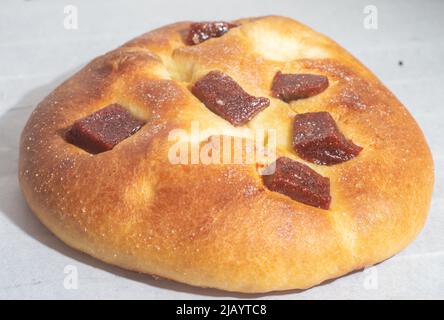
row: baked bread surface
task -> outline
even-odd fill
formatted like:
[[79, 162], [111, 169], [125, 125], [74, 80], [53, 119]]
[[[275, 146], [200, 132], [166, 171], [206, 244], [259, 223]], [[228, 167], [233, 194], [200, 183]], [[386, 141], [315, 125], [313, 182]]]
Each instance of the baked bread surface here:
[[[260, 292], [306, 288], [389, 258], [411, 242], [423, 226], [429, 207], [433, 184], [433, 161], [423, 134], [411, 115], [389, 90], [366, 68], [332, 40], [289, 18], [273, 16], [236, 20], [239, 25], [222, 36], [189, 47], [183, 40], [191, 22], [175, 23], [147, 33], [94, 60], [56, 89], [37, 106], [23, 131], [20, 144], [19, 179], [26, 200], [34, 213], [56, 236], [69, 245], [108, 263], [132, 270], [164, 277], [193, 285], [242, 292]], [[171, 164], [167, 155], [174, 142], [167, 139], [171, 130], [179, 128], [190, 132], [192, 121], [198, 122], [200, 130], [231, 130], [233, 135], [241, 135], [241, 129], [275, 129], [277, 134], [277, 154], [305, 163], [331, 181], [331, 204], [328, 210], [309, 206], [266, 188], [255, 164]], [[344, 134], [363, 149], [357, 157], [349, 161], [330, 166], [315, 165], [299, 158], [292, 148], [292, 122], [296, 113], [329, 111]], [[146, 123], [138, 132], [109, 151], [93, 155], [67, 142], [63, 133], [76, 121], [112, 103], [120, 103]], [[236, 128], [206, 108], [189, 90], [194, 83], [213, 69], [229, 74], [248, 94], [270, 98], [270, 105], [242, 127]], [[277, 71], [285, 73], [309, 73], [328, 76], [330, 86], [322, 93], [309, 98], [286, 103], [269, 95], [272, 81]], [[201, 143], [209, 137], [200, 137], [195, 143]]]

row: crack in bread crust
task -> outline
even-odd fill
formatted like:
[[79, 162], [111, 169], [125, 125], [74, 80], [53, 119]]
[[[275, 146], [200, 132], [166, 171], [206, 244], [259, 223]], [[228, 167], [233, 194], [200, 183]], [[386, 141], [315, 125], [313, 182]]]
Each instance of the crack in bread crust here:
[[[37, 106], [22, 133], [19, 160], [19, 180], [26, 199], [31, 208], [48, 228], [69, 245], [106, 262], [129, 269], [161, 276], [194, 285], [241, 292], [262, 292], [310, 287], [327, 280], [386, 259], [406, 246], [422, 228], [428, 211], [433, 184], [433, 162], [423, 134], [409, 113], [373, 74], [336, 43], [289, 18], [271, 16], [233, 21], [240, 25], [221, 36], [194, 46], [186, 46], [182, 40], [190, 22], [177, 23], [149, 32], [94, 60], [55, 90]], [[189, 92], [189, 87], [210, 70], [218, 70], [227, 74], [251, 95], [269, 97], [272, 103], [245, 126], [252, 129], [273, 128], [277, 130], [277, 156], [285, 156], [305, 163], [322, 175], [330, 178], [332, 202], [328, 211], [308, 206], [265, 188], [254, 164], [226, 165], [172, 165], [168, 160], [168, 131], [177, 128], [188, 130], [191, 121], [199, 121], [201, 128], [233, 129], [227, 122], [211, 112]], [[291, 147], [291, 125], [295, 113], [328, 111], [347, 137], [364, 148], [356, 159], [330, 167], [318, 166], [299, 159]], [[147, 123], [144, 127], [109, 151], [93, 156], [66, 142], [60, 132], [77, 120], [114, 102], [120, 103]], [[286, 73], [315, 73], [329, 77], [330, 87], [319, 95], [287, 104], [270, 96], [272, 78], [280, 70]]]

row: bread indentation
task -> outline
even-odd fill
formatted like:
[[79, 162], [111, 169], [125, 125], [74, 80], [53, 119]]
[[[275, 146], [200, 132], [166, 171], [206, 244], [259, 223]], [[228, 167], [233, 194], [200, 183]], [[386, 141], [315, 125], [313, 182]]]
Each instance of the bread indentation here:
[[[265, 21], [255, 22], [241, 26], [241, 30], [253, 47], [254, 51], [267, 59], [272, 60], [285, 62], [298, 59], [305, 58], [313, 59], [328, 58], [327, 52], [318, 46], [315, 40], [310, 39], [309, 35], [303, 37], [307, 32], [302, 29], [293, 27], [291, 23], [287, 26], [282, 22], [278, 22], [285, 32], [274, 28]], [[277, 22], [270, 22], [270, 24]]]

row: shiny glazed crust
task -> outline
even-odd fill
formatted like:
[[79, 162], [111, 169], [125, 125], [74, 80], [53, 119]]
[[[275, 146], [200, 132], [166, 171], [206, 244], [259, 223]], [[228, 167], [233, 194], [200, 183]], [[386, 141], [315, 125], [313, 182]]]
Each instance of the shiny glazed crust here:
[[[433, 186], [433, 166], [432, 157], [421, 130], [406, 109], [372, 73], [332, 40], [289, 18], [270, 16], [234, 21], [240, 25], [219, 38], [214, 38], [194, 46], [187, 46], [184, 42], [189, 22], [175, 23], [147, 33], [92, 61], [43, 100], [32, 114], [21, 136], [19, 163], [19, 181], [29, 206], [46, 226], [67, 244], [106, 262], [128, 269], [160, 276], [197, 286], [241, 292], [265, 292], [309, 287], [386, 259], [404, 248], [418, 234], [426, 219]], [[250, 94], [270, 98], [271, 104], [243, 127], [277, 129], [277, 154], [303, 162], [330, 180], [332, 201], [329, 210], [323, 210], [294, 201], [285, 195], [266, 190], [255, 164], [173, 165], [168, 159], [168, 151], [175, 142], [167, 140], [171, 129], [181, 128], [190, 131], [191, 121], [198, 121], [200, 129], [230, 129], [235, 136], [241, 132], [207, 109], [190, 91], [192, 84], [211, 70], [219, 70], [229, 75]], [[303, 161], [295, 153], [291, 144], [292, 121], [296, 113], [326, 111], [333, 116], [343, 134], [364, 149], [355, 159], [332, 166], [321, 166]], [[147, 122], [139, 132], [120, 143], [111, 151], [92, 155], [64, 140], [64, 132], [75, 121], [116, 101]], [[271, 83], [277, 71], [285, 73], [312, 73], [328, 76], [330, 84], [326, 91], [313, 97], [286, 103], [271, 96]]]

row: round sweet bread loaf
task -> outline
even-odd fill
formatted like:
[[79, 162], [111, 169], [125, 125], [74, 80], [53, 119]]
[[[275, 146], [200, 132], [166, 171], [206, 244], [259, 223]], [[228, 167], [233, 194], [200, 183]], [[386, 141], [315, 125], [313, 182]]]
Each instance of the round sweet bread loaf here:
[[[113, 265], [194, 285], [240, 292], [262, 292], [310, 287], [388, 258], [402, 249], [418, 234], [426, 219], [433, 187], [433, 164], [431, 154], [420, 128], [402, 104], [371, 72], [332, 40], [291, 19], [276, 15], [228, 22], [177, 23], [149, 32], [94, 60], [56, 89], [37, 106], [22, 132], [19, 161], [19, 181], [27, 202], [39, 219], [58, 237], [68, 245]], [[240, 137], [243, 146], [253, 139], [251, 133], [266, 132], [262, 144], [254, 144], [236, 161], [215, 161], [216, 148], [204, 153], [211, 161], [203, 161], [202, 148], [223, 138]], [[258, 153], [259, 147], [271, 147], [273, 157], [245, 161], [249, 155]]]

